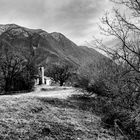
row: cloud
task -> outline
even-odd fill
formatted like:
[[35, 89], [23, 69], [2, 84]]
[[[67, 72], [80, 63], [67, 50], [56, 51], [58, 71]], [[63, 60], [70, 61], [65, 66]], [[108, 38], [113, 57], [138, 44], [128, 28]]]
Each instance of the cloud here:
[[[104, 0], [97, 1], [95, 0], [69, 0], [69, 3], [66, 3], [62, 5], [61, 4], [59, 8], [58, 6], [53, 16], [53, 21], [54, 25], [59, 26], [59, 27], [74, 33], [78, 32], [78, 36], [80, 31], [82, 33], [83, 33], [92, 26], [94, 25], [98, 17], [102, 12], [105, 5], [103, 3], [106, 1]], [[66, 0], [62, 0], [60, 1], [64, 1]]]
[[93, 30], [95, 30], [98, 18], [109, 5], [109, 0], [99, 0], [101, 1], [93, 0], [0, 0], [0, 23], [14, 23], [18, 24], [32, 28], [42, 28], [49, 32], [56, 31], [61, 32], [65, 34], [73, 40], [81, 40], [85, 38], [85, 40], [87, 35]]

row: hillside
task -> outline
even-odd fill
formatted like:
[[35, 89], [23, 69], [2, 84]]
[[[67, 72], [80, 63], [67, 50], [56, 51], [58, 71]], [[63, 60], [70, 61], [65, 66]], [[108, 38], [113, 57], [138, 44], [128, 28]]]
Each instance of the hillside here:
[[[7, 140], [20, 140], [18, 139], [27, 140], [97, 140], [97, 137], [103, 140], [111, 140], [113, 135], [111, 131], [110, 132], [105, 129], [99, 125], [100, 123], [100, 119], [89, 111], [83, 106], [84, 102], [82, 101], [76, 101], [72, 99], [59, 99], [54, 97], [50, 98], [45, 97], [45, 94], [52, 94], [56, 91], [38, 91], [37, 93], [35, 92], [27, 94], [14, 95], [0, 96], [0, 105], [1, 103], [0, 109], [1, 113], [0, 114], [0, 139], [2, 140], [6, 139]], [[70, 90], [64, 89], [59, 90], [57, 89], [56, 93], [60, 94], [63, 92], [67, 93]], [[44, 96], [39, 96], [40, 94], [44, 94]], [[77, 93], [74, 90], [73, 93]]]
[[37, 64], [45, 66], [46, 64], [60, 61], [64, 62], [71, 63], [78, 66], [88, 62], [96, 62], [100, 59], [106, 57], [101, 54], [93, 49], [83, 46], [78, 46], [62, 34], [57, 32], [49, 33], [43, 30], [39, 29], [30, 29], [13, 24], [9, 24], [5, 25], [0, 25], [0, 30], [1, 38], [9, 42], [13, 46], [20, 51], [24, 52], [26, 55], [30, 54], [34, 55], [35, 60]]

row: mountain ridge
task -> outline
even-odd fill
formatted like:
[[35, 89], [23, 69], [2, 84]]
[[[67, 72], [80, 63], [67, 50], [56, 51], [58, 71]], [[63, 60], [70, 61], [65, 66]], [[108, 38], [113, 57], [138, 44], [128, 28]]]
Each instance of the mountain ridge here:
[[[106, 57], [95, 50], [91, 48], [80, 46], [77, 45], [61, 33], [57, 32], [55, 32], [49, 33], [44, 30], [40, 29], [31, 29], [14, 24], [5, 24], [7, 25], [0, 24], [0, 33], [1, 37], [6, 31], [8, 33], [10, 37], [10, 41], [12, 42], [12, 45], [18, 48], [24, 49], [30, 52], [31, 51], [33, 51], [35, 54], [36, 59], [37, 63], [44, 66], [49, 63], [52, 63], [60, 61], [64, 61], [79, 66], [85, 64], [83, 63], [88, 63], [94, 61], [99, 61], [99, 59]], [[7, 36], [5, 37], [3, 38], [7, 40]], [[14, 37], [14, 38], [11, 37], [15, 36]], [[32, 44], [32, 45], [30, 44], [31, 42]], [[8, 39], [9, 41], [9, 36]]]

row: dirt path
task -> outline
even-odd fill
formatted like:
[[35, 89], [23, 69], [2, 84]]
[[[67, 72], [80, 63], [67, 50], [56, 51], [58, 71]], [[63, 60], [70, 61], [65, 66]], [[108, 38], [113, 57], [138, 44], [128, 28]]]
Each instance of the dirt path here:
[[76, 94], [77, 93], [74, 88], [70, 87], [41, 87], [39, 90], [38, 88], [36, 92], [33, 92], [29, 95], [31, 96], [46, 97], [57, 98], [61, 99], [65, 99], [73, 94]]
[[28, 97], [26, 96], [31, 97], [46, 97], [51, 98], [49, 97], [54, 98], [65, 99], [70, 96], [74, 94], [79, 94], [78, 91], [77, 92], [74, 88], [70, 87], [62, 87], [56, 86], [58, 87], [54, 86], [49, 86], [43, 85], [45, 86], [40, 86], [36, 87], [35, 91], [28, 93], [21, 93], [13, 95], [5, 95], [1, 96], [1, 98], [5, 97], [10, 98], [16, 98], [14, 97], [18, 98], [23, 97]]

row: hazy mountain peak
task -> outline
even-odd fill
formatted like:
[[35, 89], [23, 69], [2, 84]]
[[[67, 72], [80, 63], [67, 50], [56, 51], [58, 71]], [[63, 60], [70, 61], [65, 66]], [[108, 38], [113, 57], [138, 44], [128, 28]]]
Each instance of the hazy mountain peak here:
[[0, 24], [0, 27], [3, 27], [7, 28], [11, 27], [12, 28], [19, 27], [19, 25], [13, 24]]
[[53, 32], [49, 34], [51, 35], [51, 36], [58, 41], [60, 41], [62, 37], [63, 39], [65, 36], [58, 32]]
[[13, 24], [7, 24], [3, 25], [5, 24], [0, 24], [0, 33], [5, 32], [7, 30], [11, 28], [17, 28], [18, 26], [19, 25]]

